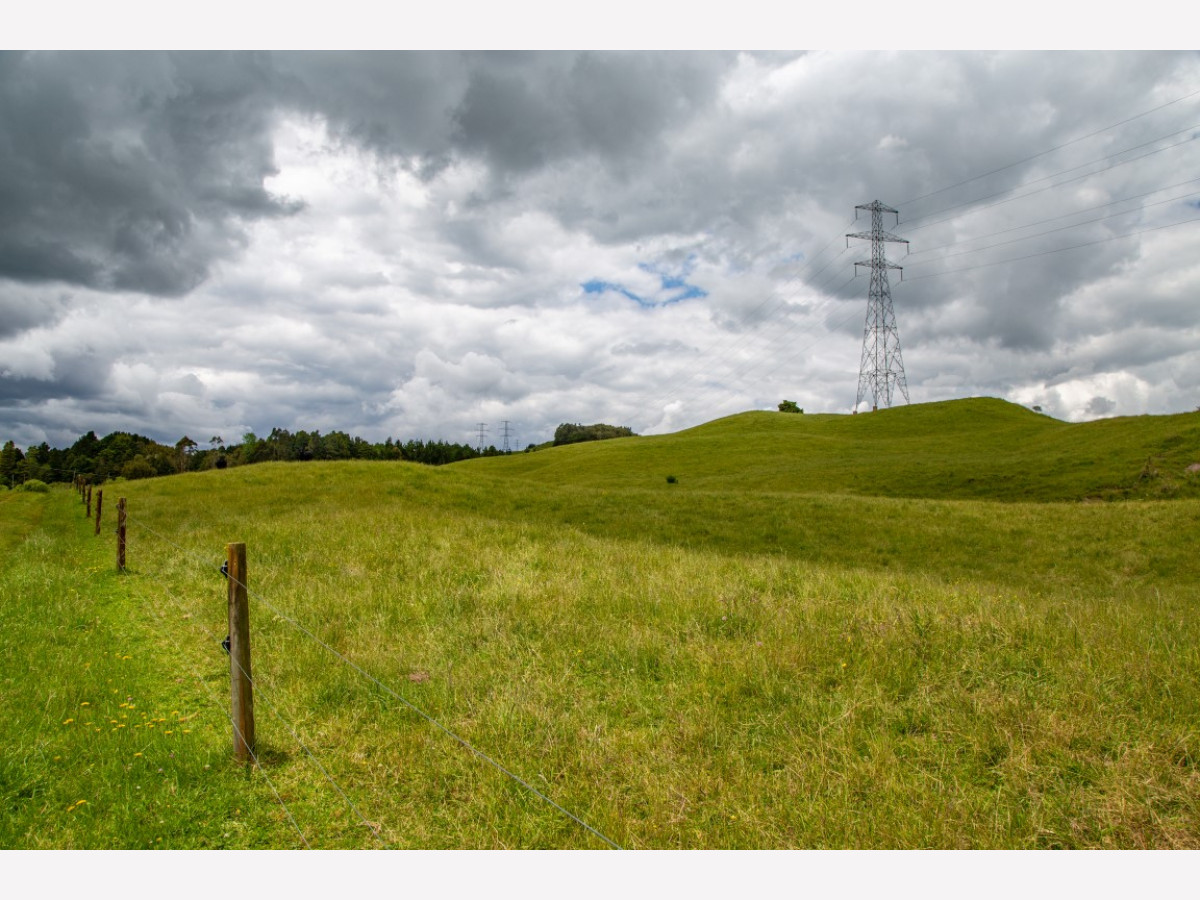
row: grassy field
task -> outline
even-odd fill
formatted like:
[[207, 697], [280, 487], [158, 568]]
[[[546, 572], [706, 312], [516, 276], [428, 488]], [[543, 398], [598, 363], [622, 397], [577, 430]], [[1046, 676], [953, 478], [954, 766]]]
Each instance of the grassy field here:
[[[1067, 425], [997, 401], [969, 400], [848, 417], [747, 413], [674, 435], [579, 445], [434, 469], [395, 463], [272, 464], [107, 486], [104, 534], [96, 538], [74, 493], [0, 495], [0, 599], [5, 719], [0, 754], [0, 847], [177, 847], [606, 848], [608, 840], [625, 848], [1200, 848], [1200, 646], [1197, 482], [1185, 469], [1200, 458], [1200, 414]], [[231, 761], [224, 583], [218, 571], [227, 541], [248, 543], [260, 768], [246, 770]], [[111, 513], [116, 495], [129, 498], [129, 572], [115, 573]]]

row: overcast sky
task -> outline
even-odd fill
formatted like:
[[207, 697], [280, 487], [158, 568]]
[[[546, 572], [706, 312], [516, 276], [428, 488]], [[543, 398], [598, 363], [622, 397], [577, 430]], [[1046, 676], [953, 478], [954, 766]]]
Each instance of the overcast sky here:
[[869, 244], [844, 237], [870, 227], [854, 208], [877, 199], [900, 210], [884, 224], [911, 244], [889, 244], [891, 290], [912, 403], [989, 394], [1072, 420], [1197, 409], [1200, 393], [1200, 55], [1174, 52], [409, 52], [12, 52], [0, 54], [0, 440], [67, 446], [86, 430], [138, 432], [169, 443], [285, 428], [475, 443], [482, 422], [488, 443], [516, 448], [549, 439], [559, 422], [624, 424], [643, 434], [668, 432], [791, 398], [807, 411], [849, 413], [855, 403], [867, 300]]

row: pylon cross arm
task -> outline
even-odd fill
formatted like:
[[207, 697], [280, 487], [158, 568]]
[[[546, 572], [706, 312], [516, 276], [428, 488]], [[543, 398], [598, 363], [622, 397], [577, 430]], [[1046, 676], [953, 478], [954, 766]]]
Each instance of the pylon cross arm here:
[[850, 233], [845, 236], [848, 238], [857, 238], [867, 240], [877, 240], [909, 244], [908, 240], [885, 231], [879, 231], [877, 232], [870, 232]]

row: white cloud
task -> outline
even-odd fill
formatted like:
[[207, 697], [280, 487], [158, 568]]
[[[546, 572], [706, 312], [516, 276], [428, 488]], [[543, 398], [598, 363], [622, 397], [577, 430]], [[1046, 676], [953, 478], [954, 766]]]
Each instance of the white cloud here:
[[[138, 430], [172, 442], [183, 434], [335, 427], [369, 437], [468, 439], [479, 421], [511, 421], [528, 443], [547, 439], [560, 421], [607, 421], [645, 431], [672, 430], [787, 397], [810, 411], [847, 411], [855, 396], [868, 277], [852, 267], [870, 248], [843, 235], [868, 227], [853, 207], [876, 198], [899, 207], [912, 255], [892, 246], [905, 273], [891, 283], [912, 400], [991, 394], [1040, 405], [1065, 418], [1191, 409], [1199, 365], [1194, 299], [1200, 286], [1200, 226], [1175, 224], [1200, 215], [1185, 182], [1200, 177], [1192, 141], [1100, 173], [1099, 158], [1195, 124], [1197, 97], [1131, 118], [1190, 92], [1200, 65], [1190, 54], [814, 53], [800, 56], [760, 54], [347, 54], [212, 58], [46, 56], [31, 73], [37, 103], [0, 89], [0, 127], [17, 136], [6, 171], [47, 172], [46, 182], [8, 183], [20, 202], [0, 218], [0, 438], [64, 443], [86, 430]], [[78, 127], [95, 154], [85, 162], [60, 156], [49, 166], [43, 129]], [[52, 185], [70, 182], [75, 207], [57, 203]], [[101, 83], [95, 107], [75, 86]], [[168, 229], [121, 230], [126, 220]], [[143, 105], [120, 85], [146, 88]], [[106, 260], [103, 247], [132, 247]]]

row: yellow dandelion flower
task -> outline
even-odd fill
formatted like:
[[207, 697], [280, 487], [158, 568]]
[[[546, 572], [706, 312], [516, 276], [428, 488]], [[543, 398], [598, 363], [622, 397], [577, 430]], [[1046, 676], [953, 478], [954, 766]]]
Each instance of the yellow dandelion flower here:
[[134, 755], [134, 757], [142, 757], [144, 753], [140, 752], [136, 752]]
[[62, 724], [67, 725], [71, 724], [75, 721], [73, 718], [69, 718], [65, 720], [64, 720]]
[[83, 701], [80, 705], [84, 707], [89, 706], [90, 706], [90, 702], [86, 701]]

